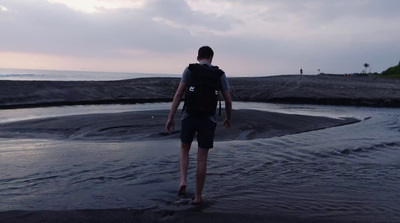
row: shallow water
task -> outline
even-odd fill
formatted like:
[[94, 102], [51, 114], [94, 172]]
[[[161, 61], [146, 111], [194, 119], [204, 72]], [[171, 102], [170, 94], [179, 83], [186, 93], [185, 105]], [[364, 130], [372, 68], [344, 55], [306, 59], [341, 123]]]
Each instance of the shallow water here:
[[[206, 199], [202, 209], [208, 212], [255, 214], [268, 217], [279, 215], [364, 222], [400, 222], [400, 214], [400, 118], [398, 110], [390, 109], [300, 105], [278, 105], [258, 103], [237, 103], [237, 109], [242, 107], [316, 115], [325, 114], [332, 117], [355, 117], [363, 120], [355, 124], [279, 137], [246, 141], [217, 142], [210, 152], [207, 180], [204, 192]], [[70, 141], [3, 139], [0, 150], [0, 211], [11, 210], [47, 210], [128, 208], [162, 210], [184, 210], [194, 208], [187, 202], [194, 194], [196, 149], [191, 151], [187, 198], [177, 198], [176, 193], [178, 182], [178, 162], [179, 142], [172, 140], [149, 142], [115, 142], [105, 143]]]

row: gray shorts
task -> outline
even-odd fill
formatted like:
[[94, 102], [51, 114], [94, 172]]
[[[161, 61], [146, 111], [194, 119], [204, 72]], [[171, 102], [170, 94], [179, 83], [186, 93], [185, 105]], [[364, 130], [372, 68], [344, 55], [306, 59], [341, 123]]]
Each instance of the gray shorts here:
[[215, 134], [216, 124], [208, 118], [191, 116], [189, 115], [182, 120], [181, 138], [181, 142], [187, 144], [191, 144], [193, 140], [196, 133], [197, 133], [197, 140], [199, 148], [208, 149], [213, 148], [214, 136]]

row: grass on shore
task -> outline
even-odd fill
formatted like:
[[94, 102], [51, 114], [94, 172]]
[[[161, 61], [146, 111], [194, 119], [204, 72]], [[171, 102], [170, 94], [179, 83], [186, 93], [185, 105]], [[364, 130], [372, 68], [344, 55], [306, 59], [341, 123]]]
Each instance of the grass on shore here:
[[396, 78], [400, 78], [400, 63], [399, 61], [399, 65], [391, 67], [384, 71], [380, 74], [381, 77]]

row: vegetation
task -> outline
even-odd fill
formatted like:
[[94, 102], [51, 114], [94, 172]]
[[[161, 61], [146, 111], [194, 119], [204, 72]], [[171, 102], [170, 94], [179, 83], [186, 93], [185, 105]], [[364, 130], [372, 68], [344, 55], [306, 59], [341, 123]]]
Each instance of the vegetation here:
[[[363, 73], [367, 73], [367, 68], [371, 66], [367, 63], [366, 62], [363, 66], [365, 67], [365, 71], [364, 69]], [[369, 72], [370, 74], [370, 71]]]
[[396, 66], [391, 67], [381, 73], [382, 77], [396, 77], [400, 78], [400, 61], [399, 64]]

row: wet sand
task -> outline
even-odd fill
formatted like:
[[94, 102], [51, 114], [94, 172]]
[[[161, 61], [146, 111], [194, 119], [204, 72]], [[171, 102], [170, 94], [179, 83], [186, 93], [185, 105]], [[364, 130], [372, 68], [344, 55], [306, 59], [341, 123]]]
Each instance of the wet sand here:
[[[0, 124], [0, 138], [43, 138], [59, 140], [87, 140], [99, 142], [102, 141], [143, 141], [167, 139], [179, 139], [180, 125], [180, 114], [177, 114], [175, 120], [175, 129], [170, 135], [166, 132], [164, 127], [169, 110], [157, 110], [153, 111], [147, 111], [129, 112], [113, 114], [97, 114], [66, 116], [22, 121]], [[337, 126], [358, 122], [359, 120], [352, 118], [335, 118], [276, 113], [271, 112], [241, 109], [243, 110], [233, 110], [233, 121], [232, 128], [228, 130], [224, 129], [223, 124], [224, 116], [218, 116], [218, 120], [216, 132], [216, 141], [246, 140], [275, 137]]]
[[[246, 78], [230, 78], [233, 100], [240, 101], [275, 102], [376, 106], [400, 107], [400, 80], [372, 79], [367, 77], [297, 76], [276, 76], [274, 77]], [[179, 82], [178, 78], [150, 78], [120, 81], [102, 82], [59, 82], [37, 81], [0, 81], [0, 109], [14, 108], [82, 104], [109, 104], [170, 101]], [[168, 112], [167, 110], [131, 112], [115, 114], [103, 114], [81, 115], [39, 119], [0, 124], [0, 138], [41, 138], [59, 140], [110, 141], [136, 141], [176, 139], [178, 143], [180, 125], [178, 113], [176, 117], [176, 131], [170, 135], [165, 133], [164, 126]], [[161, 211], [125, 209], [38, 211], [12, 211], [0, 212], [0, 222], [193, 222], [339, 222], [328, 219], [301, 219], [297, 217], [283, 216], [270, 217], [251, 215], [212, 213], [203, 211], [205, 207], [201, 205], [182, 211]], [[246, 140], [275, 137], [354, 123], [360, 121], [352, 118], [333, 119], [335, 118], [284, 114], [252, 110], [233, 110], [233, 126], [231, 130], [224, 130], [222, 126], [223, 115], [219, 118], [215, 141]]]
[[[61, 117], [38, 119], [0, 124], [0, 138], [41, 138], [53, 140], [80, 140], [97, 142], [108, 141], [141, 141], [167, 139], [175, 139], [179, 145], [179, 114], [176, 118], [176, 131], [170, 135], [165, 133], [164, 126], [168, 112], [167, 110], [157, 110], [153, 111], [128, 112], [116, 114], [100, 114], [65, 116]], [[314, 219], [310, 218], [304, 219], [294, 216], [267, 216], [243, 214], [220, 213], [206, 212], [207, 204], [190, 207], [185, 210], [167, 210], [163, 211], [147, 210], [119, 209], [84, 210], [45, 210], [27, 211], [21, 210], [0, 212], [0, 222], [89, 222], [189, 222], [193, 223], [200, 222], [272, 222], [276, 223], [283, 222], [330, 222], [331, 219]], [[216, 132], [216, 141], [241, 140], [274, 137], [354, 123], [360, 121], [353, 118], [345, 118], [339, 119], [324, 117], [285, 114], [252, 110], [233, 110], [234, 123], [231, 130], [225, 130], [222, 126], [223, 115], [218, 118], [219, 125]], [[339, 222], [337, 220], [331, 222]]]
[[44, 222], [65, 223], [72, 222], [99, 223], [120, 222], [159, 222], [168, 223], [183, 222], [198, 223], [209, 222], [218, 223], [222, 222], [239, 223], [245, 222], [250, 223], [307, 223], [340, 223], [341, 221], [324, 218], [300, 218], [292, 216], [271, 216], [267, 217], [256, 215], [233, 214], [215, 213], [201, 212], [204, 207], [198, 206], [199, 207], [193, 206], [192, 210], [184, 211], [157, 211], [143, 210], [121, 209], [97, 210], [81, 210], [59, 211], [18, 211], [0, 212], [0, 218], [2, 223], [22, 223], [29, 222], [31, 223]]

